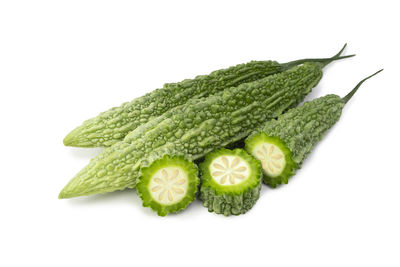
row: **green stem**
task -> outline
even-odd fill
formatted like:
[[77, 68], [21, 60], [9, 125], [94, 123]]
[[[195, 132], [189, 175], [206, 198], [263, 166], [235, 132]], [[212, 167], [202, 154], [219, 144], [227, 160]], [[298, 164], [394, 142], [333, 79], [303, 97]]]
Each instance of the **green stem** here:
[[352, 97], [363, 83], [364, 82], [370, 78], [374, 76], [384, 70], [382, 69], [373, 74], [365, 78], [358, 83], [352, 91], [351, 91], [344, 97], [341, 99], [345, 102], [343, 103], [347, 103]]
[[341, 54], [344, 50], [347, 45], [346, 43], [342, 48], [337, 54], [330, 58], [310, 58], [297, 60], [289, 62], [282, 64], [286, 70], [294, 66], [302, 64], [306, 62], [318, 62], [322, 64], [322, 67], [326, 67], [325, 66], [333, 61], [351, 57], [356, 56], [354, 55], [340, 56]]

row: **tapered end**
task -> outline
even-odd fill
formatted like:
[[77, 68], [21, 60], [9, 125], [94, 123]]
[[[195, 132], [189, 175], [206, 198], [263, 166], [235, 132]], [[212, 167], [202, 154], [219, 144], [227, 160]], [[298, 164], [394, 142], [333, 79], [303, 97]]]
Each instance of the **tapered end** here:
[[87, 134], [84, 131], [83, 127], [81, 126], [80, 126], [71, 131], [68, 135], [64, 138], [63, 143], [65, 146], [78, 147], [88, 148], [92, 147], [96, 147], [97, 146], [93, 143], [93, 139], [89, 138], [87, 138]]

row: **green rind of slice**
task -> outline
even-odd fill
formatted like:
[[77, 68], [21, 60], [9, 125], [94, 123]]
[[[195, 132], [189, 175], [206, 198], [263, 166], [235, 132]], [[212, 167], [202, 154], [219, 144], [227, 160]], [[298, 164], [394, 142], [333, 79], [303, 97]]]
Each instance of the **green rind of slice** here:
[[261, 132], [249, 136], [245, 141], [245, 150], [261, 162], [264, 183], [273, 188], [280, 184], [288, 184], [289, 178], [295, 174], [297, 167], [296, 163], [293, 160], [292, 153], [281, 139], [277, 137], [268, 136], [265, 132]]
[[200, 191], [200, 198], [203, 202], [203, 205], [208, 208], [208, 212], [213, 212], [227, 216], [244, 214], [253, 207], [260, 195], [262, 173], [260, 163], [242, 149], [229, 150], [227, 149], [220, 149], [211, 153], [206, 156], [204, 162], [200, 164], [201, 175], [202, 179], [202, 185]]
[[155, 211], [156, 211], [159, 216], [166, 216], [167, 214], [177, 212], [186, 208], [190, 203], [194, 201], [195, 197], [200, 181], [198, 177], [198, 169], [196, 165], [182, 156], [173, 156], [165, 155], [165, 156], [152, 162], [149, 166], [141, 169], [141, 178], [137, 186], [137, 191], [143, 202], [143, 207], [149, 207]]

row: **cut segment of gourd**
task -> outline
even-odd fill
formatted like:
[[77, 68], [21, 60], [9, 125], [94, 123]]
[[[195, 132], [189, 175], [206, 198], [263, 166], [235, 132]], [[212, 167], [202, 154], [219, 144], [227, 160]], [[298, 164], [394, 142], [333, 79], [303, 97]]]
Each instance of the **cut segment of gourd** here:
[[262, 132], [251, 136], [245, 140], [245, 149], [257, 159], [261, 162], [263, 173], [263, 182], [272, 187], [275, 187], [279, 184], [283, 183], [287, 184], [290, 177], [295, 174], [296, 165], [292, 158], [292, 153], [282, 141], [278, 138], [269, 136], [266, 133]]
[[176, 212], [185, 208], [195, 199], [195, 195], [198, 189], [199, 179], [197, 174], [198, 170], [194, 163], [180, 156], [169, 156], [167, 155], [151, 163], [149, 167], [141, 168], [142, 177], [137, 185], [138, 192], [143, 201], [143, 206], [152, 208], [155, 211], [161, 216], [165, 216], [169, 213]]
[[241, 149], [230, 150], [226, 149], [220, 149], [207, 155], [203, 163], [200, 164], [202, 179], [202, 185], [200, 191], [200, 198], [203, 202], [203, 204], [210, 212], [214, 212], [218, 214], [223, 214], [226, 216], [243, 214], [253, 207], [259, 197], [261, 186], [261, 170], [260, 163], [245, 151]]

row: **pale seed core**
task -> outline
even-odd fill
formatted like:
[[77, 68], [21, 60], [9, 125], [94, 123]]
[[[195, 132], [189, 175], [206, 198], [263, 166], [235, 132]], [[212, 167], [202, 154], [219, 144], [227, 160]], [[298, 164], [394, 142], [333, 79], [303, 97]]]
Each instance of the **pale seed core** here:
[[209, 167], [210, 173], [213, 180], [219, 184], [224, 186], [235, 185], [239, 184], [243, 182], [249, 178], [250, 170], [249, 165], [241, 158], [237, 156], [230, 156], [221, 156], [214, 159], [211, 163]]
[[153, 199], [158, 202], [165, 205], [170, 205], [179, 202], [185, 195], [187, 190], [188, 184], [188, 178], [185, 172], [182, 168], [176, 166], [172, 166], [159, 169], [152, 177], [149, 183], [149, 191]]
[[254, 147], [252, 153], [257, 159], [261, 161], [262, 167], [264, 172], [268, 175], [273, 177], [281, 174], [286, 164], [285, 157], [283, 153], [278, 146], [268, 143], [260, 143]]

